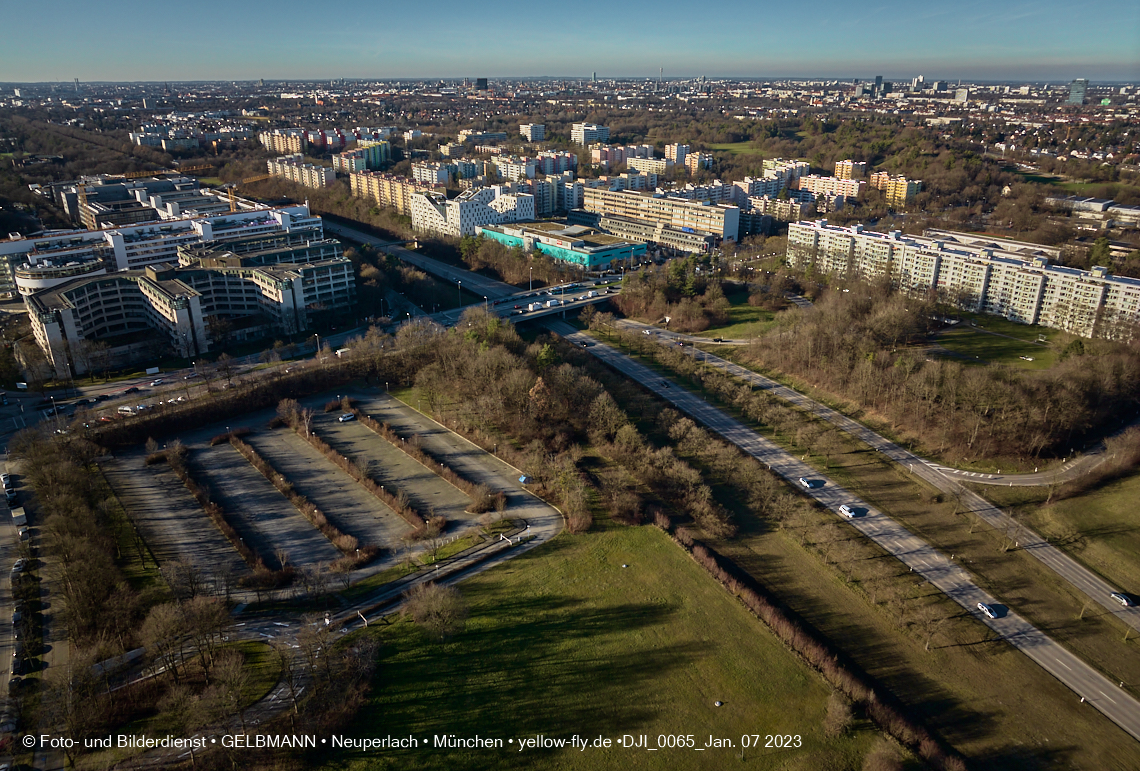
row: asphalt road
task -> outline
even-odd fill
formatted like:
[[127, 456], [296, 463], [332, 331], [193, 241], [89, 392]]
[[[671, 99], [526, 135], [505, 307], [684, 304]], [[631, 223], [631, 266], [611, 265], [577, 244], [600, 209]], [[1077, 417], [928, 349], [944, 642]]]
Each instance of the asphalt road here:
[[[1140, 739], [1140, 702], [977, 586], [965, 570], [893, 520], [848, 492], [817, 471], [679, 385], [666, 387], [667, 380], [624, 354], [561, 322], [549, 322], [547, 327], [574, 343], [590, 342], [589, 353], [651, 391], [768, 466], [774, 472], [834, 513], [844, 504], [854, 508], [858, 516], [844, 520], [932, 584], [1010, 644], [1020, 650], [1136, 739]], [[981, 602], [997, 609], [997, 619], [985, 617], [976, 606]], [[798, 482], [802, 477], [813, 485], [807, 490]]]
[[[1130, 587], [1115, 587], [1047, 541], [1031, 529], [1014, 520], [997, 507], [960, 483], [961, 475], [947, 475], [942, 467], [924, 459], [888, 440], [862, 424], [778, 382], [707, 352], [688, 349], [691, 355], [797, 406], [857, 438], [941, 491], [956, 497], [963, 508], [976, 514], [991, 527], [1005, 534], [1015, 543], [1015, 547], [1024, 550], [1098, 605], [1134, 629], [1140, 631], [1140, 606], [1123, 607], [1111, 597], [1112, 592], [1127, 591]], [[659, 333], [654, 337], [663, 342], [689, 336], [682, 336]], [[627, 328], [649, 328], [642, 324], [623, 320], [620, 325]], [[1025, 486], [1036, 484], [1033, 480], [1042, 475], [1023, 475]], [[1072, 469], [1071, 464], [1067, 472], [1071, 477], [1084, 472], [1083, 468]], [[1011, 487], [1020, 484], [1010, 480]], [[978, 481], [971, 478], [962, 481]]]
[[493, 300], [513, 295], [519, 292], [518, 288], [500, 281], [484, 276], [414, 252], [358, 230], [326, 220], [324, 225], [325, 231], [358, 243], [376, 246], [406, 262], [417, 267], [434, 276], [453, 282], [461, 281], [473, 294], [484, 295]]

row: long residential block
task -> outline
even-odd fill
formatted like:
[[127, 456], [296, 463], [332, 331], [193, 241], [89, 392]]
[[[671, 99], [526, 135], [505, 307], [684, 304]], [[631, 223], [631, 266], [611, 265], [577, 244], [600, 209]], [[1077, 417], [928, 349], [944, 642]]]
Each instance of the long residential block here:
[[1104, 266], [1087, 271], [1051, 264], [1049, 259], [1057, 257], [1057, 249], [983, 235], [931, 230], [923, 236], [903, 236], [898, 230], [883, 234], [864, 230], [861, 225], [838, 227], [821, 220], [789, 224], [787, 256], [789, 263], [850, 279], [887, 277], [903, 291], [923, 296], [933, 293], [965, 310], [1001, 316], [1018, 323], [1038, 324], [1088, 337], [1099, 336], [1117, 339], [1130, 338], [1140, 319], [1140, 280], [1110, 275]]

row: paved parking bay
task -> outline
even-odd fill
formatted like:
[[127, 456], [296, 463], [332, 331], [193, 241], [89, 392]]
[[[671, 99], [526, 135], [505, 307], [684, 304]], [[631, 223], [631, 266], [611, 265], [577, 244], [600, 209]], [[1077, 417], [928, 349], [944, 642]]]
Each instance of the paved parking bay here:
[[209, 485], [214, 499], [220, 503], [230, 517], [241, 522], [254, 539], [256, 547], [272, 568], [279, 568], [278, 552], [283, 552], [294, 567], [335, 561], [342, 555], [271, 483], [227, 442], [216, 446], [191, 451], [191, 462], [198, 471], [199, 481]]
[[407, 493], [415, 508], [423, 514], [431, 509], [452, 523], [477, 520], [477, 516], [464, 513], [471, 500], [462, 492], [427, 469], [421, 464], [357, 421], [339, 423], [336, 418], [339, 412], [320, 414], [314, 417], [313, 428], [328, 444], [349, 458], [364, 458], [372, 464], [371, 476], [390, 490], [398, 489]]
[[345, 472], [322, 456], [317, 450], [288, 428], [269, 431], [261, 431], [243, 438], [293, 484], [296, 491], [317, 505], [338, 529], [357, 538], [362, 546], [371, 545], [387, 549], [397, 549], [405, 535], [411, 532], [411, 526], [403, 519], [361, 486]]
[[249, 573], [248, 567], [226, 538], [208, 518], [197, 502], [166, 463], [145, 466], [145, 457], [141, 449], [106, 460], [100, 464], [111, 487], [161, 566], [183, 558], [200, 570], [213, 573], [229, 572], [240, 577]]

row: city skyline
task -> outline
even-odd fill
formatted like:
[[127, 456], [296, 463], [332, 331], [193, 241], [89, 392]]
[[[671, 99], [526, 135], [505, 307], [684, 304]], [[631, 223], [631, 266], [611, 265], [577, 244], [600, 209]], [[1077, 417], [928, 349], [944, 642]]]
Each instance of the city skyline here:
[[52, 5], [9, 9], [12, 27], [19, 30], [0, 52], [0, 82], [138, 81], [289, 80], [344, 78], [365, 79], [562, 76], [575, 78], [656, 77], [661, 67], [669, 77], [813, 78], [904, 77], [1011, 81], [1063, 81], [1080, 77], [1096, 81], [1125, 82], [1140, 80], [1140, 5], [1113, 0], [1083, 3], [1079, 13], [1057, 0], [996, 7], [978, 0], [954, 7], [919, 7], [897, 0], [887, 0], [872, 8], [825, 1], [806, 24], [797, 5], [757, 10], [738, 0], [717, 5], [715, 16], [703, 21], [677, 1], [632, 8], [589, 2], [569, 14], [536, 15], [520, 3], [498, 0], [476, 18], [466, 18], [462, 5], [446, 0], [428, 19], [412, 7], [362, 7], [324, 15], [294, 0], [278, 3], [270, 16], [253, 7], [233, 6], [225, 16], [91, 14], [89, 5], [63, 0]]

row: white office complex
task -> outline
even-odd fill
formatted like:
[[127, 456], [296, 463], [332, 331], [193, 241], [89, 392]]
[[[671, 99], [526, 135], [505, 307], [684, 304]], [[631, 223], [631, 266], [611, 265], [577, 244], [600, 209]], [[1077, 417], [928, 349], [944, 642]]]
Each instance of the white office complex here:
[[543, 141], [545, 138], [545, 126], [542, 124], [522, 124], [520, 127], [520, 135], [528, 141], [533, 142]]
[[[213, 241], [229, 241], [246, 237], [279, 233], [303, 233], [313, 240], [323, 239], [323, 224], [320, 218], [311, 215], [306, 204], [274, 208], [257, 206], [234, 212], [159, 221], [93, 231], [67, 231], [28, 239], [17, 235], [0, 242], [0, 262], [7, 263], [10, 272], [39, 267], [47, 272], [34, 279], [29, 272], [28, 281], [46, 280], [49, 273], [58, 273], [60, 277], [87, 275], [101, 271], [141, 270], [149, 265], [177, 263], [179, 247]], [[24, 286], [18, 275], [13, 286], [20, 285], [22, 294], [52, 285], [35, 283]]]
[[335, 182], [335, 170], [332, 168], [305, 163], [303, 155], [298, 153], [267, 161], [268, 173], [276, 177], [281, 177], [304, 186], [317, 189], [332, 186]]
[[[155, 358], [168, 349], [183, 357], [199, 355], [228, 342], [260, 338], [270, 334], [292, 334], [309, 329], [311, 315], [315, 310], [350, 306], [355, 299], [355, 281], [350, 261], [342, 257], [302, 264], [286, 263], [265, 266], [223, 265], [181, 267], [161, 265], [96, 277], [80, 278], [26, 297], [34, 337], [60, 379], [85, 374], [93, 369], [89, 343], [99, 341], [107, 342], [106, 354], [116, 366], [140, 358]], [[228, 320], [225, 333], [213, 319]]]
[[1050, 264], [1058, 251], [1040, 245], [997, 238], [987, 235], [928, 230], [923, 237], [905, 236], [896, 230], [886, 234], [862, 230], [862, 226], [840, 227], [822, 221], [793, 223], [789, 227], [787, 257], [791, 264], [846, 278], [889, 278], [901, 290], [926, 296], [933, 293], [965, 310], [1001, 316], [1016, 322], [1057, 328], [1088, 337], [1129, 338], [1140, 319], [1140, 280], [1109, 275], [1103, 266], [1087, 271]]
[[[16, 280], [29, 312], [34, 337], [60, 378], [84, 374], [95, 368], [93, 343], [103, 344], [103, 365], [117, 367], [171, 351], [180, 356], [193, 356], [230, 343], [307, 330], [319, 314], [351, 306], [355, 299], [355, 282], [351, 262], [342, 256], [340, 242], [324, 238], [321, 219], [308, 216], [306, 207], [295, 207], [307, 216], [294, 218], [282, 210], [262, 211], [198, 220], [190, 230], [150, 232], [141, 226], [132, 233], [112, 232], [74, 234], [36, 242], [33, 250], [22, 255], [26, 262], [16, 270]], [[126, 247], [148, 253], [136, 269], [114, 270], [116, 250]], [[21, 242], [11, 241], [0, 245], [9, 248]]]
[[604, 126], [584, 122], [572, 124], [571, 141], [575, 144], [585, 146], [597, 142], [606, 142], [609, 138], [609, 128]]
[[533, 195], [513, 192], [513, 187], [496, 185], [466, 191], [450, 201], [441, 193], [417, 193], [411, 196], [411, 211], [412, 225], [415, 230], [457, 237], [473, 235], [480, 226], [514, 222], [530, 221], [535, 219], [535, 200]]

